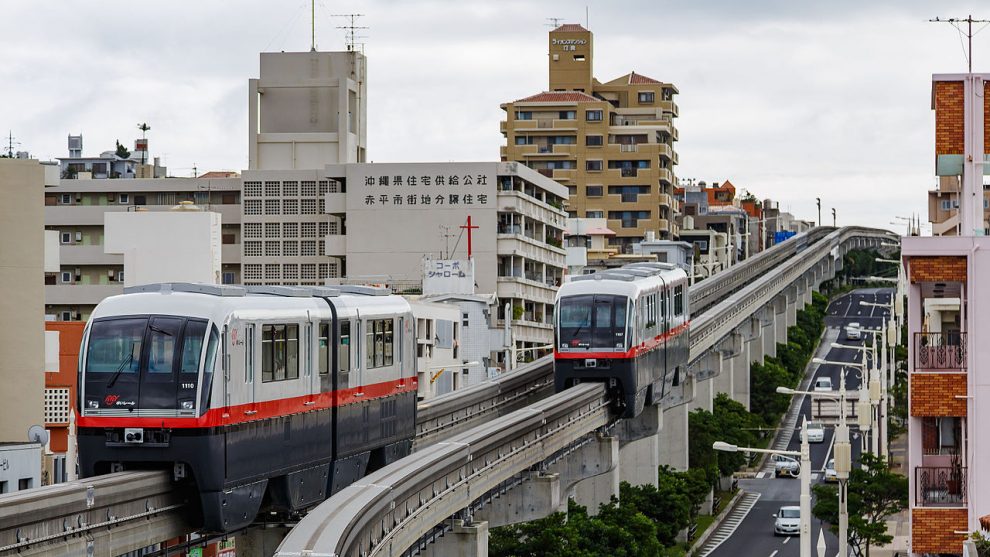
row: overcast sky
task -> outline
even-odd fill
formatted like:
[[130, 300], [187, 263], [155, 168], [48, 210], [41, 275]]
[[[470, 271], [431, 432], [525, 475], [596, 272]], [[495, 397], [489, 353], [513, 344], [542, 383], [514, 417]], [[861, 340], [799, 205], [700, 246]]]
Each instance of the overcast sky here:
[[[603, 82], [634, 71], [678, 86], [680, 177], [730, 181], [762, 198], [771, 197], [800, 218], [817, 219], [814, 197], [822, 197], [824, 221], [830, 223], [830, 207], [837, 207], [839, 224], [861, 224], [888, 228], [895, 215], [927, 214], [925, 191], [933, 186], [933, 114], [930, 108], [930, 74], [966, 71], [960, 36], [951, 25], [926, 22], [934, 16], [990, 18], [986, 2], [898, 0], [809, 2], [750, 0], [536, 2], [515, 0], [349, 1], [316, 0], [316, 35], [319, 50], [343, 50], [345, 20], [330, 15], [357, 12], [369, 61], [368, 154], [376, 162], [498, 160], [501, 104], [547, 89], [547, 18], [584, 24], [586, 4], [595, 41], [594, 75]], [[247, 79], [257, 76], [259, 51], [308, 51], [310, 44], [310, 0], [185, 0], [158, 2], [0, 0], [3, 55], [0, 65], [0, 129], [39, 159], [66, 156], [66, 135], [82, 133], [87, 156], [113, 148], [116, 139], [132, 147], [139, 122], [148, 122], [151, 153], [162, 156], [173, 175], [247, 167]], [[990, 71], [989, 29], [974, 38], [975, 70]]]

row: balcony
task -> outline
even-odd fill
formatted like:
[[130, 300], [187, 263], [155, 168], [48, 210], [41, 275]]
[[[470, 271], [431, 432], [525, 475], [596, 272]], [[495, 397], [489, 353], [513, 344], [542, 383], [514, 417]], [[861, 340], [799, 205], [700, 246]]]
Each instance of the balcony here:
[[915, 505], [926, 507], [951, 507], [966, 506], [968, 502], [968, 469], [964, 467], [940, 466], [917, 466], [915, 470]]
[[962, 371], [966, 370], [967, 348], [967, 333], [914, 333], [914, 371]]

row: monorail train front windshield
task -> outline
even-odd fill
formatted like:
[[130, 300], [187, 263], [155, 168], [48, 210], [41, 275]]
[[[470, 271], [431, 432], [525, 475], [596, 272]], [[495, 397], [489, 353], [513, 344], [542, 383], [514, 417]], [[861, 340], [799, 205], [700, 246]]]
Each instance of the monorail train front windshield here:
[[558, 305], [559, 324], [557, 341], [559, 349], [603, 349], [624, 350], [626, 346], [627, 298], [623, 296], [609, 295], [579, 295], [562, 298]]
[[107, 409], [130, 411], [149, 410], [173, 410], [175, 415], [191, 415], [195, 413], [197, 390], [200, 380], [200, 365], [204, 362], [203, 387], [199, 408], [203, 410], [207, 406], [214, 362], [219, 344], [219, 334], [215, 326], [211, 328], [207, 339], [208, 321], [168, 316], [129, 316], [117, 318], [98, 319], [92, 323], [89, 331], [84, 373], [84, 411]]

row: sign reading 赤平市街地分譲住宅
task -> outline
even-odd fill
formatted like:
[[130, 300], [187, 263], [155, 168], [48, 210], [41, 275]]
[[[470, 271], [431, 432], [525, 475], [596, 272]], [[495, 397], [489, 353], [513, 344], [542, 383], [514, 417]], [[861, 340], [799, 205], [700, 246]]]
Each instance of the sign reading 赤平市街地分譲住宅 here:
[[362, 205], [379, 207], [414, 206], [430, 207], [449, 206], [486, 206], [495, 202], [489, 186], [493, 185], [494, 177], [486, 173], [444, 174], [380, 174], [363, 175], [360, 199]]

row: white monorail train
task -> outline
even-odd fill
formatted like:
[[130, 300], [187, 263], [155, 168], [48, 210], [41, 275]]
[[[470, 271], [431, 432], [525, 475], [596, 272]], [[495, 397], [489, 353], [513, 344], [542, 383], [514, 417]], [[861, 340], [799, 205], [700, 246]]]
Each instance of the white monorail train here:
[[414, 323], [409, 304], [401, 297], [370, 287], [244, 287], [174, 283], [131, 288], [98, 304], [87, 326], [80, 351], [78, 442], [81, 473], [87, 476], [128, 469], [167, 468], [178, 481], [195, 487], [200, 499], [204, 530], [227, 533], [250, 524], [261, 509], [292, 512], [312, 506], [374, 469], [408, 454], [414, 434], [417, 384]]
[[658, 404], [670, 387], [679, 384], [689, 358], [689, 311], [687, 275], [682, 269], [667, 263], [634, 263], [617, 269], [574, 277], [560, 288], [557, 294], [555, 328], [555, 388], [559, 392], [581, 382], [596, 381], [608, 383], [625, 418], [636, 417], [648, 404]]

